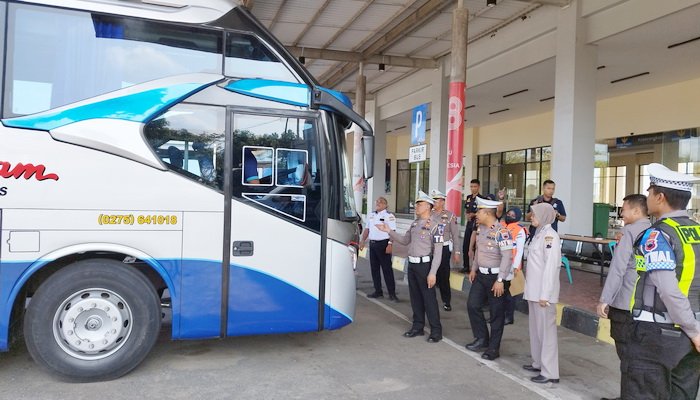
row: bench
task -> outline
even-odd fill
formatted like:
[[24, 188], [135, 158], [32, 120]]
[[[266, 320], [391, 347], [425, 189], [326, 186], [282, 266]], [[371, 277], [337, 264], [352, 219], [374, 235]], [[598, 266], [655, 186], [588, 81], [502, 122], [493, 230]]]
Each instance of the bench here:
[[[599, 238], [577, 235], [561, 235], [562, 243], [562, 261], [568, 268], [568, 261], [576, 261], [589, 264], [600, 265], [600, 285], [602, 286], [606, 275], [605, 268], [609, 267], [612, 257], [612, 251], [615, 241], [615, 239]], [[571, 283], [570, 271], [569, 278]]]

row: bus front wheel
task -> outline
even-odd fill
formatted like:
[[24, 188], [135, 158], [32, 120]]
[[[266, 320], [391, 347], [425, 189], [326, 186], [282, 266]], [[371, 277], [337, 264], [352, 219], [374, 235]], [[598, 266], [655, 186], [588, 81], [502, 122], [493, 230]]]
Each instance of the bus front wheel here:
[[160, 328], [161, 319], [160, 301], [154, 288], [142, 273], [118, 261], [105, 259], [96, 259], [76, 262], [55, 273], [40, 286], [29, 303], [24, 321], [25, 340], [28, 351], [37, 363], [65, 380], [82, 382], [101, 381], [115, 379], [129, 372], [143, 360], [156, 342]]

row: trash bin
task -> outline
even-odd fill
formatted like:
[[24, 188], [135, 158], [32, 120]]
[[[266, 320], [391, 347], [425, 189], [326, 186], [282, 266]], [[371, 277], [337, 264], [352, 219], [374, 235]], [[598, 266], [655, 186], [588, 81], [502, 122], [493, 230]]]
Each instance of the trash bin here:
[[592, 236], [597, 237], [607, 238], [609, 221], [609, 214], [612, 206], [610, 204], [602, 203], [594, 203], [593, 212], [593, 229]]

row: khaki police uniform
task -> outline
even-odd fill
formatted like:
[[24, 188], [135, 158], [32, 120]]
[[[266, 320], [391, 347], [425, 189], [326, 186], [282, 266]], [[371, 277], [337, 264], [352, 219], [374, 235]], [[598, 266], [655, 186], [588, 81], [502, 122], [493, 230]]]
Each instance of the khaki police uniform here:
[[[537, 204], [532, 207], [533, 211], [541, 225], [532, 239], [529, 248], [526, 276], [526, 283], [523, 298], [528, 301], [530, 346], [532, 359], [532, 367], [539, 369], [542, 379], [538, 383], [548, 380], [559, 381], [559, 361], [556, 316], [556, 304], [558, 303], [560, 286], [559, 279], [561, 260], [561, 245], [559, 236], [551, 225], [556, 213], [549, 204]], [[540, 304], [541, 299], [548, 302], [544, 308]]]
[[[633, 321], [630, 311], [630, 302], [637, 278], [637, 272], [635, 267], [634, 244], [639, 235], [651, 226], [649, 219], [643, 218], [622, 227], [622, 237], [616, 246], [602, 293], [599, 301], [609, 305], [608, 316], [610, 323], [610, 335], [614, 339], [616, 350], [620, 360], [625, 359], [627, 338]], [[622, 380], [627, 379], [623, 376]]]
[[[700, 377], [700, 354], [696, 351], [690, 338], [696, 338], [700, 333], [700, 251], [700, 224], [690, 219], [685, 210], [676, 210], [664, 215], [640, 236], [635, 243], [636, 268], [639, 274], [631, 307], [634, 322], [629, 334], [627, 349], [628, 360], [624, 361], [622, 367], [625, 371], [622, 384], [622, 399], [696, 399]], [[692, 183], [699, 179], [671, 171], [659, 164], [650, 164], [648, 168], [652, 187], [659, 186], [688, 192], [692, 192]]]
[[[410, 331], [406, 332], [405, 336], [423, 335], [426, 314], [431, 329], [430, 338], [434, 341], [442, 340], [442, 326], [441, 326], [435, 287], [429, 288], [427, 282], [428, 275], [436, 275], [441, 260], [442, 248], [442, 243], [434, 245], [436, 226], [432, 218], [423, 219], [417, 218], [411, 225], [410, 229], [403, 235], [393, 231], [389, 233], [392, 241], [408, 246], [408, 266], [407, 275], [409, 286], [410, 300], [413, 313], [413, 323]], [[422, 192], [417, 201], [426, 201], [433, 205], [433, 200]]]
[[[496, 297], [491, 289], [497, 281], [504, 283], [504, 293], [509, 290], [510, 282], [506, 280], [511, 271], [513, 243], [509, 233], [505, 226], [498, 222], [491, 226], [480, 225], [476, 233], [476, 250], [471, 270], [476, 272], [476, 277], [470, 289], [467, 305], [469, 318], [475, 340], [469, 348], [476, 351], [487, 347], [484, 358], [494, 359], [500, 356], [500, 344], [504, 328], [505, 308], [505, 296]], [[479, 199], [480, 207], [491, 208], [495, 209], [500, 202]], [[489, 332], [482, 308], [488, 304], [490, 311], [490, 318], [491, 332]]]
[[389, 234], [378, 229], [375, 225], [386, 223], [392, 231], [396, 229], [396, 219], [394, 215], [386, 210], [383, 210], [378, 212], [374, 211], [368, 215], [368, 228], [369, 251], [371, 272], [374, 288], [374, 293], [370, 296], [375, 297], [383, 296], [381, 277], [383, 274], [389, 297], [393, 299], [396, 297], [395, 282], [391, 259], [392, 255], [386, 253], [387, 246], [390, 244]]
[[[459, 237], [459, 227], [457, 218], [453, 212], [446, 210], [439, 212], [433, 211], [432, 216], [433, 222], [436, 226], [435, 239], [435, 245], [439, 247], [442, 242], [441, 262], [437, 272], [437, 286], [439, 290], [443, 304], [443, 308], [447, 311], [451, 311], [450, 263], [453, 250], [457, 251], [455, 244]], [[440, 198], [445, 199], [446, 195], [434, 189], [431, 193], [432, 198], [436, 199]]]

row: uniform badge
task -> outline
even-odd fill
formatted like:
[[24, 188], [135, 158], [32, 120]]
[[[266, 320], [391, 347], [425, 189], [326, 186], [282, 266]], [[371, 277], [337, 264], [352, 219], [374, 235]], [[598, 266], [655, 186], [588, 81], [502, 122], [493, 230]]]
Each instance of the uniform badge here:
[[510, 238], [510, 234], [507, 228], [500, 228], [498, 232], [503, 240], [509, 240]]
[[644, 249], [647, 253], [656, 249], [658, 244], [657, 240], [659, 232], [655, 230], [651, 231], [644, 245]]
[[553, 237], [551, 236], [545, 236], [544, 241], [545, 239], [545, 247], [548, 249], [552, 248], [553, 241]]

